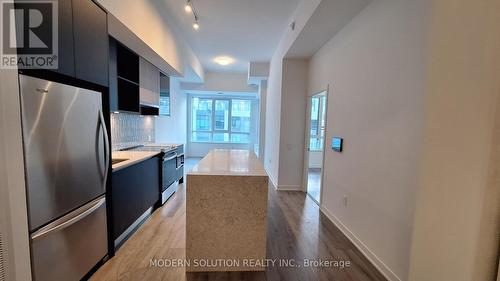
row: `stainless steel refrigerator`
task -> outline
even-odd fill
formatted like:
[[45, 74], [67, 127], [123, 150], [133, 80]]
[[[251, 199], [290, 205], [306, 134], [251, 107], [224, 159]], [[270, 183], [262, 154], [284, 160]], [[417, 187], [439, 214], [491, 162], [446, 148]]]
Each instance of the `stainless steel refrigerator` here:
[[25, 160], [25, 165], [33, 277], [37, 281], [52, 280], [79, 280], [107, 254], [106, 187], [109, 164], [109, 142], [102, 110], [102, 93], [23, 75], [19, 75], [22, 115], [22, 126]]

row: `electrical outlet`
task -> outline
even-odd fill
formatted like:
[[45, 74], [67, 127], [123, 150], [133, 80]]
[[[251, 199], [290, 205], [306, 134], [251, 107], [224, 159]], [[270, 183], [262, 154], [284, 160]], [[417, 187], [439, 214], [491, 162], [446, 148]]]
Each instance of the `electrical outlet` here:
[[348, 197], [345, 195], [344, 194], [343, 201], [344, 206], [347, 206], [348, 202]]

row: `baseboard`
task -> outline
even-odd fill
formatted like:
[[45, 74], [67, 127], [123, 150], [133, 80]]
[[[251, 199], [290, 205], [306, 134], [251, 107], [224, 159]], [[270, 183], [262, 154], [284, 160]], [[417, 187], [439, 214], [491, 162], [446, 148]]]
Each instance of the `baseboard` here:
[[276, 179], [270, 174], [264, 166], [264, 168], [268, 176], [271, 183], [276, 190], [281, 191], [303, 191], [303, 190], [302, 186], [298, 185], [278, 185]]
[[325, 208], [321, 207], [320, 209], [327, 218], [336, 226], [341, 230], [341, 231], [358, 249], [389, 281], [402, 281], [388, 266], [369, 249], [355, 234], [350, 231], [348, 227], [343, 224], [337, 217], [332, 214]]
[[115, 251], [123, 245], [123, 243], [127, 241], [152, 213], [153, 211], [153, 207], [150, 207], [131, 225], [114, 241]]
[[266, 173], [268, 176], [270, 182], [276, 190], [278, 189], [277, 186], [277, 182], [271, 174], [272, 173], [270, 173], [266, 170], [268, 169], [264, 167], [264, 169], [266, 172]]

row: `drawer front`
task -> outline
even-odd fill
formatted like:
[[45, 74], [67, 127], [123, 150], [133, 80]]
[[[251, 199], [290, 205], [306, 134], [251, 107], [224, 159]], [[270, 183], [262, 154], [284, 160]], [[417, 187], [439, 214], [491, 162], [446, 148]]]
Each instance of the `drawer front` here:
[[[86, 210], [53, 227], [51, 231], [38, 235], [39, 231], [33, 234], [31, 239], [32, 245], [32, 263], [34, 276], [34, 280], [39, 281], [68, 280], [79, 280], [93, 268], [107, 253], [108, 246], [107, 239], [106, 208], [105, 199], [102, 198], [95, 203], [94, 207]], [[68, 216], [72, 217], [72, 212]]]

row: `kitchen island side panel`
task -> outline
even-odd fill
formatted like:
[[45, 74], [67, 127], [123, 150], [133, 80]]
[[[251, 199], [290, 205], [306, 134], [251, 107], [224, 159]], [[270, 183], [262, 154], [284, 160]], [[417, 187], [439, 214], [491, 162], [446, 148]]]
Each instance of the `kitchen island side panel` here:
[[[186, 259], [190, 262], [185, 271], [192, 272], [219, 271], [264, 271], [266, 267], [250, 265], [244, 261], [261, 261], [266, 258], [267, 215], [268, 191], [268, 176], [199, 175], [187, 174], [186, 184]], [[236, 262], [230, 264], [218, 263], [222, 260], [231, 260]], [[203, 262], [212, 263], [203, 267]]]

